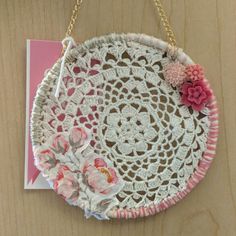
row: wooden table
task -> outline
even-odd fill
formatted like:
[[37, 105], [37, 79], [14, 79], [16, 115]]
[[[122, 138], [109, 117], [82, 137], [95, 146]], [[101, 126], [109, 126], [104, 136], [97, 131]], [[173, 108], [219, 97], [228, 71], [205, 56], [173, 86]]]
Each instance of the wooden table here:
[[[82, 211], [67, 205], [51, 191], [27, 191], [23, 189], [24, 163], [24, 152], [26, 65], [26, 38], [59, 40], [63, 38], [75, 0], [0, 0], [0, 80], [1, 84], [0, 101], [0, 156], [1, 160], [0, 175], [0, 236], [32, 236], [36, 235], [51, 236], [77, 235], [82, 236], [103, 236], [110, 235], [114, 236], [135, 235], [181, 236], [185, 235], [198, 236], [225, 235], [236, 236], [236, 230], [236, 105], [236, 0], [165, 0], [164, 5], [176, 34], [179, 45], [198, 62], [207, 68], [207, 75], [217, 96], [220, 110], [220, 134], [216, 159], [204, 181], [188, 196], [174, 207], [156, 216], [137, 220], [100, 222], [93, 219], [85, 220]], [[75, 37], [80, 43], [91, 37], [105, 34], [109, 32], [140, 32], [164, 38], [163, 30], [160, 30], [160, 22], [151, 0], [84, 0], [79, 20], [75, 33]]]

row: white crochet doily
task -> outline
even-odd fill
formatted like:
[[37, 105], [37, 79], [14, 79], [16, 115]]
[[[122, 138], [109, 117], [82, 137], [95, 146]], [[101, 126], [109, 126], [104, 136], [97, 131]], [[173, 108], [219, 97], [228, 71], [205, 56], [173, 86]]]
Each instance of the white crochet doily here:
[[[60, 88], [59, 99], [54, 96], [60, 69], [60, 60], [46, 73], [43, 81], [38, 90], [36, 97], [32, 114], [32, 140], [34, 151], [47, 143], [53, 135], [67, 132], [74, 127], [82, 127], [90, 134], [91, 138], [88, 146], [78, 155], [78, 159], [83, 158], [90, 152], [105, 158], [116, 171], [116, 175], [122, 179], [123, 184], [113, 197], [116, 201], [105, 215], [112, 217], [134, 217], [152, 214], [167, 207], [159, 205], [168, 199], [172, 199], [187, 188], [187, 183], [196, 170], [207, 148], [207, 143], [210, 126], [209, 116], [210, 110], [207, 106], [200, 112], [191, 109], [181, 103], [179, 90], [173, 87], [166, 82], [163, 75], [163, 67], [173, 61], [172, 56], [168, 54], [168, 44], [158, 39], [143, 35], [135, 34], [125, 34], [117, 35], [113, 34], [108, 36], [92, 39], [72, 49], [66, 59], [62, 81]], [[192, 64], [192, 60], [179, 49], [175, 55], [180, 62], [185, 65]], [[72, 204], [80, 206], [85, 209], [90, 207], [81, 200]], [[154, 211], [146, 212], [148, 208], [153, 206]], [[51, 181], [48, 173], [44, 175]], [[161, 207], [158, 211], [155, 206]], [[73, 164], [79, 165], [80, 161]], [[62, 160], [58, 158], [58, 163]]]

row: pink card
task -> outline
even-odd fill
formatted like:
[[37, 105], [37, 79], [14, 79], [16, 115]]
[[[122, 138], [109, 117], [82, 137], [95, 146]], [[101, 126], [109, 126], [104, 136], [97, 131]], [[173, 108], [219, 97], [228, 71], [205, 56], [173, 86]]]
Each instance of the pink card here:
[[60, 42], [56, 41], [34, 40], [27, 40], [27, 65], [26, 72], [27, 70], [26, 91], [26, 122], [25, 145], [25, 168], [24, 189], [48, 189], [50, 188], [47, 182], [34, 165], [34, 161], [31, 142], [30, 137], [30, 119], [32, 107], [38, 84], [42, 81], [45, 71], [49, 68], [56, 62], [60, 55], [62, 47]]

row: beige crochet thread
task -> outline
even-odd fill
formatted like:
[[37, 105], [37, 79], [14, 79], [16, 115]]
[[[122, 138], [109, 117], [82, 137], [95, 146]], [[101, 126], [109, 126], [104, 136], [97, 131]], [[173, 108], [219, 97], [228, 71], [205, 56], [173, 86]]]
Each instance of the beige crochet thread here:
[[[179, 91], [167, 83], [163, 76], [163, 66], [173, 62], [173, 57], [186, 66], [194, 62], [180, 49], [172, 51], [167, 43], [155, 38], [139, 34], [113, 34], [89, 40], [71, 50], [66, 58], [64, 72], [58, 99], [54, 96], [60, 69], [60, 59], [47, 73], [37, 92], [33, 108], [31, 134], [34, 149], [43, 144], [54, 134], [60, 130], [67, 131], [76, 124], [82, 124], [93, 133], [92, 142], [85, 152], [92, 150], [110, 160], [118, 171], [124, 182], [124, 188], [115, 196], [119, 204], [111, 210], [109, 214], [113, 218], [115, 209], [135, 209], [159, 203], [168, 198], [172, 198], [179, 192], [185, 189], [187, 182], [195, 171], [205, 151], [210, 123], [208, 116], [210, 111], [207, 107], [201, 112], [195, 111], [181, 104]], [[79, 203], [82, 208], [83, 203]]]

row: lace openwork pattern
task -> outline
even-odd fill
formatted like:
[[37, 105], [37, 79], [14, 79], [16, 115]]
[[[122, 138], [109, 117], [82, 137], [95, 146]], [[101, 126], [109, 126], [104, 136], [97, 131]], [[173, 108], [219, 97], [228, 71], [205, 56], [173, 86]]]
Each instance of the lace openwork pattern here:
[[[115, 196], [119, 203], [114, 209], [135, 209], [161, 203], [166, 199], [174, 197], [177, 193], [186, 189], [187, 183], [197, 168], [207, 148], [207, 143], [210, 127], [210, 109], [206, 106], [201, 112], [195, 111], [181, 104], [179, 90], [166, 82], [163, 75], [163, 67], [173, 61], [162, 41], [156, 42], [155, 47], [123, 35], [124, 36], [109, 36], [86, 43], [73, 49], [67, 59], [60, 91], [60, 95], [57, 100], [54, 96], [60, 61], [55, 65], [53, 69], [48, 72], [38, 92], [32, 118], [32, 140], [34, 146], [42, 145], [55, 133], [68, 131], [74, 126], [81, 125], [92, 132], [92, 138], [88, 148], [83, 152], [89, 152], [90, 150], [110, 160], [124, 181], [124, 188]], [[191, 60], [186, 55], [181, 63], [192, 64]], [[182, 54], [179, 51], [180, 59]]]

